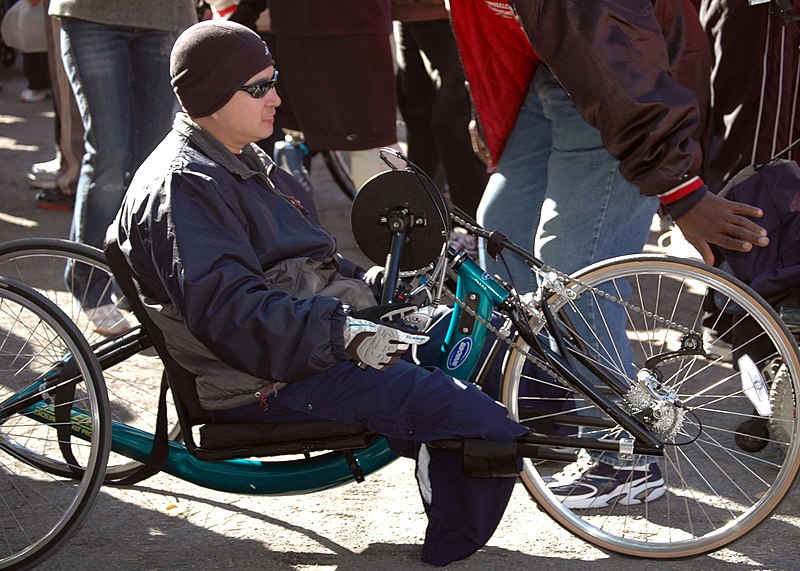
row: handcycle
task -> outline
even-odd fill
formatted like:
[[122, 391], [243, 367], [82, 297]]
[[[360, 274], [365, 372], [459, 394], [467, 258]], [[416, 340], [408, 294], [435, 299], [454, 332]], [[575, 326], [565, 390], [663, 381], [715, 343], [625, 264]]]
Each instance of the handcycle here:
[[[533, 431], [516, 445], [524, 461], [521, 481], [538, 505], [569, 531], [604, 550], [646, 558], [683, 558], [714, 551], [738, 539], [767, 518], [796, 484], [800, 462], [797, 417], [800, 370], [796, 342], [773, 310], [743, 284], [720, 271], [701, 264], [657, 256], [629, 256], [601, 262], [567, 277], [496, 233], [485, 230], [448, 207], [431, 181], [412, 166], [379, 174], [360, 190], [351, 215], [357, 242], [369, 259], [385, 266], [381, 301], [418, 307], [404, 319], [425, 331], [443, 302], [452, 302], [453, 310], [437, 364], [451, 375], [489, 385], [494, 364], [502, 369], [500, 396], [511, 416]], [[207, 424], [192, 397], [192, 381], [170, 360], [157, 331], [136, 308], [138, 300], [112, 243], [108, 253], [58, 240], [22, 240], [0, 246], [0, 274], [32, 285], [62, 308], [87, 339], [103, 372], [111, 401], [112, 439], [105, 480], [129, 482], [152, 473], [152, 454], [158, 446], [156, 433], [173, 427], [157, 469], [205, 487], [248, 494], [307, 493], [358, 480], [395, 459], [381, 437], [340, 425], [332, 441], [319, 436], [333, 427], [311, 427], [313, 434], [263, 434], [238, 425], [234, 437], [223, 427]], [[583, 451], [620, 454], [628, 461], [657, 458], [667, 492], [657, 503], [632, 496], [597, 509], [571, 509], [553, 491], [561, 467], [585, 456]], [[521, 255], [540, 279], [539, 291], [524, 293], [486, 273], [470, 257], [445, 245], [452, 220], [489, 243], [499, 255]], [[77, 474], [102, 479], [103, 466], [65, 459], [65, 451], [83, 444], [87, 427], [82, 409], [75, 405], [68, 423], [74, 427], [58, 447], [39, 454], [18, 453], [28, 467], [68, 481]], [[719, 327], [703, 327], [703, 300], [710, 296], [733, 324], [747, 321], [772, 351], [754, 362], [745, 348], [727, 349]], [[785, 429], [757, 452], [742, 451], [734, 444], [741, 420], [762, 416]], [[125, 316], [127, 327], [115, 335], [98, 334], [92, 306], [110, 301]], [[772, 395], [762, 370], [779, 362], [790, 389]], [[29, 564], [23, 544], [1, 554], [0, 566]], [[174, 395], [172, 405], [158, 406], [163, 370]], [[3, 383], [4, 411], [25, 396]], [[31, 429], [55, 431], [59, 423], [42, 413]], [[57, 376], [72, 352], [57, 355], [46, 372]], [[87, 370], [81, 383], [94, 384], [98, 370]], [[142, 388], [149, 388], [148, 402], [138, 401]], [[459, 451], [460, 442], [434, 444]], [[89, 283], [103, 294], [89, 296]], [[35, 405], [46, 410], [53, 405], [43, 400]]]

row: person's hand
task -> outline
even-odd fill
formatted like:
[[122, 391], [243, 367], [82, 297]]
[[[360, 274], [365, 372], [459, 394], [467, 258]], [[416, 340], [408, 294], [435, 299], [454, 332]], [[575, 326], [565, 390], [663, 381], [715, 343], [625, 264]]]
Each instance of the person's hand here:
[[385, 269], [384, 266], [374, 265], [367, 270], [362, 278], [362, 280], [368, 285], [375, 288], [380, 289], [382, 285], [383, 275]]
[[[411, 345], [421, 345], [428, 341], [429, 336], [380, 319], [365, 319], [361, 312], [357, 312], [346, 317], [344, 335], [345, 349], [350, 359], [361, 366], [374, 368], [381, 371], [388, 369], [398, 361]], [[388, 306], [377, 306], [363, 311], [371, 317], [375, 315], [374, 309]]]
[[746, 217], [759, 218], [763, 215], [761, 209], [747, 204], [731, 201], [707, 191], [700, 202], [680, 218], [675, 221], [685, 237], [700, 253], [704, 261], [710, 265], [715, 261], [709, 244], [714, 244], [726, 249], [745, 252], [750, 251], [754, 245], [761, 247], [767, 246], [769, 242], [766, 230]]
[[480, 131], [479, 125], [476, 119], [473, 118], [468, 125], [468, 129], [470, 136], [473, 151], [487, 166], [491, 165], [491, 157], [488, 146]]

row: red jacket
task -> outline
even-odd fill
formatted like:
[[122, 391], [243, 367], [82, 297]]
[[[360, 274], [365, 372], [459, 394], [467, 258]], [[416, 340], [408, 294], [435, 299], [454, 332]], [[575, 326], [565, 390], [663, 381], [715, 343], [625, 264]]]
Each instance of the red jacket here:
[[620, 161], [620, 172], [646, 195], [658, 195], [676, 218], [700, 201], [705, 187], [698, 175], [703, 160], [699, 140], [707, 106], [710, 63], [708, 44], [690, 0], [654, 0], [653, 4], [639, 0], [512, 0], [511, 6], [506, 0], [450, 0], [451, 15], [465, 70], [492, 157], [496, 161], [510, 132], [539, 60], [548, 66], [572, 99], [578, 111], [600, 131], [606, 149]]

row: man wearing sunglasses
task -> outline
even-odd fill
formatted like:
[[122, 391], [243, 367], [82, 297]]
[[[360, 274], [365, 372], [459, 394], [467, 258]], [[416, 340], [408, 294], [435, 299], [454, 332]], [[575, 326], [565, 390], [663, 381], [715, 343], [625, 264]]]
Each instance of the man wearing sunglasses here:
[[421, 558], [439, 566], [469, 556], [488, 541], [502, 517], [520, 468], [515, 457], [505, 459], [503, 477], [467, 478], [458, 455], [428, 448], [424, 443], [446, 438], [473, 438], [508, 443], [528, 430], [507, 418], [507, 410], [475, 386], [455, 380], [439, 370], [420, 367], [399, 358], [410, 345], [424, 343], [428, 336], [359, 317], [376, 303], [370, 288], [354, 276], [354, 267], [337, 257], [335, 239], [319, 224], [313, 204], [303, 187], [252, 143], [271, 135], [276, 109], [281, 102], [274, 88], [278, 76], [273, 59], [260, 37], [247, 28], [224, 20], [198, 23], [178, 38], [171, 55], [172, 84], [185, 112], [177, 115], [170, 133], [137, 172], [109, 234], [124, 252], [150, 317], [162, 331], [172, 356], [195, 376], [200, 404], [216, 422], [300, 422], [324, 419], [363, 426], [386, 436], [395, 452], [417, 458], [417, 474], [429, 521]]

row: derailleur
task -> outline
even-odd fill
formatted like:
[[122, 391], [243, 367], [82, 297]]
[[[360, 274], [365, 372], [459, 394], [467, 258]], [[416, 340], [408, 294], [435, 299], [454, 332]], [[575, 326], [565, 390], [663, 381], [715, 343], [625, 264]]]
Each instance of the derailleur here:
[[680, 350], [661, 353], [646, 360], [645, 367], [639, 370], [634, 383], [626, 395], [625, 400], [629, 412], [648, 426], [656, 436], [665, 441], [673, 441], [682, 426], [687, 410], [677, 397], [676, 393], [670, 390], [663, 382], [663, 375], [660, 369], [661, 364], [680, 357], [693, 355], [705, 356], [701, 336], [691, 332], [683, 335]]

